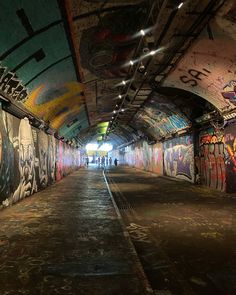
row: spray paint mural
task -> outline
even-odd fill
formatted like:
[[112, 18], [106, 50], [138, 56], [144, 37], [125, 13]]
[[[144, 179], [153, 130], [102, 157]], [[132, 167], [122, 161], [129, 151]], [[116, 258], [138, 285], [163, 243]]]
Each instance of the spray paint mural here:
[[164, 175], [170, 176], [182, 179], [192, 182], [194, 182], [194, 152], [193, 139], [191, 135], [188, 135], [180, 137], [171, 139], [163, 143], [164, 155]]
[[[123, 77], [127, 74], [127, 67], [123, 66], [131, 55], [138, 41], [132, 36], [142, 28], [142, 21], [145, 17], [148, 11], [147, 3], [144, 1], [136, 5], [131, 5], [125, 9], [115, 9], [111, 12], [103, 14], [98, 18], [91, 15], [91, 21], [81, 19], [77, 21], [77, 30], [81, 35], [79, 44], [80, 44], [81, 67], [84, 72], [86, 69], [98, 77], [108, 78]], [[88, 7], [81, 3], [78, 6], [78, 11], [84, 10], [84, 13], [88, 11]], [[114, 3], [114, 9], [118, 4], [119, 3]], [[97, 9], [101, 9], [100, 6], [97, 5]]]
[[0, 111], [0, 184], [1, 182], [0, 189], [0, 203], [4, 200], [4, 196], [10, 196], [10, 195], [13, 190], [13, 184], [11, 180], [13, 180], [15, 175], [14, 170], [14, 152], [13, 137], [12, 122], [10, 117], [7, 113]]
[[182, 130], [191, 127], [191, 123], [188, 119], [169, 98], [159, 93], [153, 92], [150, 96], [148, 101], [143, 109], [135, 116], [133, 124], [141, 130], [144, 130], [156, 138], [164, 137]]
[[229, 101], [235, 105], [236, 105], [236, 81], [234, 80], [230, 80], [228, 84], [224, 86], [223, 90], [222, 95], [224, 98], [229, 100]]
[[146, 141], [142, 141], [135, 144], [129, 146], [125, 148], [125, 154], [124, 158], [125, 164], [141, 169], [159, 174], [163, 174], [163, 169], [162, 144], [160, 143], [153, 145], [148, 145]]
[[200, 175], [199, 174], [200, 179], [200, 183], [205, 185], [211, 188], [216, 189], [221, 191], [225, 191], [225, 185], [226, 187], [225, 179], [226, 175], [225, 158], [224, 133], [219, 131], [217, 133], [215, 129], [212, 128], [201, 132], [199, 136], [200, 143], [199, 148], [200, 149], [199, 154], [199, 163], [197, 169]]
[[80, 163], [80, 156], [79, 151], [65, 144], [46, 134], [42, 131], [32, 127], [29, 122], [28, 118], [20, 119], [16, 118], [0, 109], [0, 196], [0, 207], [9, 205], [29, 196], [66, 175], [73, 170], [79, 167]]
[[225, 161], [226, 165], [226, 178], [227, 186], [226, 191], [230, 193], [236, 192], [236, 125], [232, 123], [232, 125], [227, 126], [225, 130], [225, 147], [227, 152]]
[[[3, 0], [1, 4], [0, 17], [1, 36], [0, 37], [0, 89], [7, 94], [18, 103], [23, 105], [34, 114], [44, 120], [53, 129], [57, 130], [59, 135], [68, 139], [75, 138], [82, 129], [88, 126], [88, 121], [86, 112], [84, 106], [84, 97], [82, 84], [78, 82], [78, 75], [75, 68], [67, 34], [64, 25], [58, 1], [54, 0], [48, 1], [44, 0], [38, 1], [11, 1]], [[44, 182], [48, 182], [45, 178]], [[43, 15], [41, 12], [43, 8]]]
[[211, 33], [214, 38], [209, 38], [207, 30], [203, 31], [199, 37], [194, 43], [188, 52], [181, 60], [176, 68], [168, 77], [164, 82], [164, 86], [181, 88], [194, 93], [204, 98], [211, 103], [218, 109], [222, 111], [230, 110], [235, 108], [235, 94], [234, 90], [235, 80], [235, 53], [236, 49], [235, 30], [234, 18], [235, 12], [235, 5], [234, 1], [226, 1], [217, 14], [210, 22]]

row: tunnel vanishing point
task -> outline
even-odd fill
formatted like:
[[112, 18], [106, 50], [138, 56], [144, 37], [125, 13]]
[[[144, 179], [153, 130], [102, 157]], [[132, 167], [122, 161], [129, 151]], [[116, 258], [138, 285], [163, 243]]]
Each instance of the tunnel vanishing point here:
[[[208, 295], [236, 295], [236, 262], [235, 251], [236, 241], [235, 214], [236, 178], [236, 1], [231, 0], [31, 0], [0, 0], [0, 254], [0, 295], [35, 294], [113, 294]], [[85, 150], [88, 143], [96, 144], [98, 150]], [[113, 145], [111, 151], [101, 149], [106, 144]], [[119, 167], [112, 165], [116, 158]], [[104, 156], [104, 163], [97, 163]]]

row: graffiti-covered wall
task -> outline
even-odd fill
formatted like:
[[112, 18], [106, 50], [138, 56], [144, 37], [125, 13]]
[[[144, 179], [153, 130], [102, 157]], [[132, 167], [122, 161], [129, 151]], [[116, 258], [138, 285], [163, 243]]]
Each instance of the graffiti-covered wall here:
[[190, 135], [180, 137], [171, 139], [163, 143], [164, 153], [164, 175], [170, 176], [182, 179], [192, 182], [194, 182], [194, 154], [193, 137]]
[[200, 177], [200, 183], [205, 185], [211, 188], [216, 189], [221, 191], [225, 191], [225, 175], [226, 171], [225, 166], [225, 153], [224, 140], [224, 136], [223, 132], [217, 132], [212, 128], [201, 132], [199, 138], [199, 159], [197, 167], [198, 173]]
[[196, 142], [196, 146], [194, 147], [193, 135], [187, 135], [170, 139], [162, 143], [158, 143], [154, 145], [150, 145], [145, 141], [141, 141], [126, 147], [122, 158], [119, 151], [115, 150], [110, 155], [119, 159], [120, 163], [133, 167], [163, 175], [174, 177], [185, 180], [202, 184], [212, 189], [216, 189], [225, 192], [232, 193], [236, 193], [236, 125], [232, 124], [226, 127], [224, 131], [216, 130], [212, 127], [200, 132]]
[[125, 148], [125, 154], [124, 159], [125, 163], [131, 166], [141, 169], [159, 174], [163, 174], [163, 167], [162, 148], [162, 144], [160, 143], [153, 145], [148, 145], [146, 141], [141, 141], [141, 142], [131, 145]]
[[45, 133], [31, 126], [27, 118], [20, 120], [7, 113], [0, 108], [0, 207], [7, 206], [20, 200], [30, 195], [60, 179], [76, 168], [80, 166], [80, 158], [79, 151], [57, 140], [52, 136]]
[[233, 125], [229, 125], [225, 130], [225, 141], [226, 157], [225, 161], [226, 167], [226, 181], [227, 185], [226, 187], [226, 191], [230, 193], [236, 192], [236, 126], [235, 124]]

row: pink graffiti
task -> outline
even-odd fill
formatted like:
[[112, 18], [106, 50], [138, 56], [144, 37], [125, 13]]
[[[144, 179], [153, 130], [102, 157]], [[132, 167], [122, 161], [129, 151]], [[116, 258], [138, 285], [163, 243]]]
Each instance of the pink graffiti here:
[[231, 90], [230, 91], [226, 91], [222, 92], [222, 96], [226, 99], [227, 99], [235, 105], [236, 105], [236, 82], [235, 80], [231, 80], [223, 89], [224, 90], [229, 87], [231, 87]]

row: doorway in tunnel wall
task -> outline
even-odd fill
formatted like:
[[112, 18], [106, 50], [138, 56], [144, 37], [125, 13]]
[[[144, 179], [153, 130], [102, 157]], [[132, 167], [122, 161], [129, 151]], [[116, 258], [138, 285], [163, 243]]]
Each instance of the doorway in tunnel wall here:
[[196, 181], [195, 180], [194, 169], [194, 154], [193, 135], [186, 135], [180, 137], [171, 139], [163, 143], [164, 157], [164, 174], [168, 176], [174, 177], [192, 182]]
[[57, 140], [52, 136], [45, 133], [31, 126], [27, 118], [19, 119], [7, 113], [0, 108], [0, 208], [5, 207], [33, 194], [60, 179], [80, 166], [80, 157], [79, 150], [65, 144]]
[[225, 160], [226, 152], [224, 142], [224, 134], [222, 130], [217, 132], [213, 127], [208, 129], [200, 132], [199, 137], [199, 157], [198, 168], [200, 176], [200, 180], [201, 184], [208, 186], [208, 187], [222, 191], [225, 191], [226, 185], [226, 171]]

